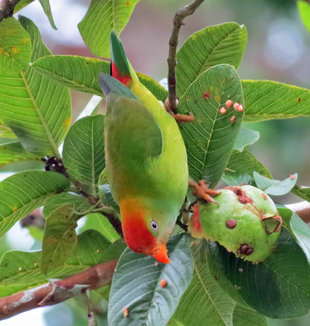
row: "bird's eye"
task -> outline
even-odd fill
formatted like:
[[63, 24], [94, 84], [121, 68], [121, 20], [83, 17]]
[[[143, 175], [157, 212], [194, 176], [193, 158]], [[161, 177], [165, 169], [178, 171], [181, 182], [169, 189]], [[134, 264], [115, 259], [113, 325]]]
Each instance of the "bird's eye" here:
[[156, 221], [152, 220], [150, 224], [153, 230], [158, 230], [158, 225]]

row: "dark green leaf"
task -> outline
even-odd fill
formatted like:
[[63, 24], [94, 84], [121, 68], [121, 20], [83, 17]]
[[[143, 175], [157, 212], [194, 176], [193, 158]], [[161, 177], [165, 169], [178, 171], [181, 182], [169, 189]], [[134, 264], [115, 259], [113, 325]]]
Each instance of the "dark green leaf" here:
[[4, 234], [20, 219], [24, 217], [35, 209], [43, 205], [57, 193], [65, 190], [69, 185], [69, 180], [59, 173], [40, 171], [24, 171], [10, 176], [0, 183], [0, 237]]
[[[113, 279], [110, 295], [108, 316], [109, 326], [140, 325], [146, 325], [151, 326], [166, 325], [174, 312], [182, 295], [188, 286], [191, 280], [193, 271], [193, 262], [188, 237], [183, 234], [174, 238], [168, 243], [169, 257], [171, 260], [171, 264], [161, 264], [157, 267], [154, 263], [154, 258], [136, 253], [127, 248], [119, 260]], [[164, 279], [167, 281], [167, 286], [163, 288], [160, 285], [160, 281]], [[123, 310], [126, 306], [128, 310], [128, 317], [124, 319]]]
[[77, 181], [88, 191], [95, 196], [97, 195], [97, 185], [100, 174], [105, 167], [104, 148], [104, 115], [97, 115], [83, 118], [77, 121], [70, 129], [64, 142], [63, 153], [63, 162], [70, 177]]
[[[214, 187], [220, 179], [229, 160], [233, 147], [235, 141], [238, 135], [243, 115], [243, 113], [230, 108], [224, 115], [219, 112], [220, 108], [225, 105], [226, 100], [230, 99], [239, 103], [243, 103], [243, 94], [241, 84], [238, 76], [234, 68], [228, 65], [218, 65], [202, 73], [195, 82], [190, 85], [185, 94], [181, 97], [178, 108], [179, 112], [185, 114], [192, 112], [195, 118], [194, 122], [181, 125], [180, 128], [187, 148], [189, 169], [190, 175], [196, 180], [205, 179], [209, 182], [211, 187]], [[235, 120], [231, 121], [232, 116], [235, 116]]]
[[12, 17], [2, 20], [0, 24], [0, 68], [1, 76], [3, 71], [8, 72], [14, 72], [23, 71], [29, 66], [31, 51], [31, 43], [29, 35], [21, 25], [15, 18]]
[[220, 287], [212, 274], [209, 270], [207, 258], [207, 251], [206, 242], [202, 241], [199, 245], [192, 246], [192, 250], [194, 258], [194, 275], [191, 283], [182, 298], [175, 314], [175, 318], [187, 326], [201, 326], [210, 325], [223, 326], [232, 325], [232, 315], [235, 303]]
[[274, 119], [284, 119], [310, 115], [310, 90], [294, 86], [272, 81], [261, 81], [243, 80], [242, 84], [244, 92], [245, 106], [245, 115], [244, 119], [247, 121], [258, 121]]
[[220, 64], [228, 64], [233, 65], [237, 69], [241, 62], [245, 48], [247, 37], [247, 32], [245, 26], [234, 23], [227, 23], [214, 26], [209, 26], [202, 30], [195, 33], [189, 37], [177, 53], [177, 57], [178, 65], [176, 66], [177, 88], [177, 92], [181, 98], [192, 82], [194, 82], [199, 75], [211, 67]]
[[295, 185], [291, 192], [303, 199], [310, 202], [310, 187], [300, 187], [296, 185]]
[[252, 178], [249, 174], [235, 173], [229, 173], [231, 174], [224, 175], [222, 176], [222, 180], [229, 186], [236, 186], [244, 184], [250, 184], [250, 186], [252, 182]]
[[50, 5], [50, 4], [49, 0], [39, 0], [40, 3], [44, 11], [47, 16], [50, 23], [53, 29], [57, 30], [57, 28], [54, 22], [54, 21], [51, 10]]
[[[20, 143], [26, 150], [37, 154], [46, 155], [58, 156], [58, 147], [62, 141], [69, 127], [71, 115], [70, 93], [68, 89], [47, 78], [43, 77], [35, 71], [32, 67], [28, 67], [25, 71], [7, 72], [0, 75], [0, 95], [1, 99], [0, 108], [0, 115], [4, 122], [12, 129], [19, 139]], [[42, 56], [49, 55], [50, 53], [43, 43], [39, 32], [36, 26], [27, 18], [20, 16], [19, 19], [21, 23], [30, 35], [32, 43], [32, 50], [31, 60], [33, 61]]]
[[130, 0], [132, 1], [117, 0], [109, 1], [93, 0], [92, 1], [84, 18], [78, 25], [79, 30], [86, 44], [92, 52], [95, 55], [103, 57], [110, 57], [110, 34], [112, 30], [118, 35], [119, 35], [127, 23], [136, 5], [141, 0]]
[[309, 311], [310, 305], [310, 267], [306, 257], [302, 250], [291, 235], [283, 228], [276, 249], [265, 261], [258, 264], [254, 264], [235, 257], [235, 255], [227, 252], [224, 248], [212, 243], [209, 245], [209, 265], [212, 272], [217, 278], [219, 283], [229, 295], [242, 304], [247, 304], [260, 313], [271, 318], [284, 319], [297, 317], [305, 314]]
[[254, 310], [250, 308], [237, 304], [234, 310], [233, 317], [233, 326], [268, 326], [268, 324], [265, 318], [265, 317], [258, 313]]
[[253, 144], [259, 139], [260, 135], [258, 131], [246, 128], [241, 128], [237, 139], [234, 145], [234, 149], [235, 149], [241, 152], [245, 149], [244, 148], [248, 146]]
[[[11, 251], [5, 253], [0, 262], [0, 297], [4, 297], [20, 291], [26, 290], [32, 287], [46, 283], [52, 278], [61, 278], [78, 273], [94, 265], [119, 258], [120, 252], [124, 246], [120, 243], [116, 243], [108, 246], [107, 242], [99, 232], [93, 231], [87, 231], [79, 235], [77, 246], [70, 258], [65, 265], [57, 269], [46, 275], [42, 273], [40, 268], [41, 252], [33, 252]], [[116, 250], [116, 244], [118, 245], [118, 250]]]
[[256, 172], [254, 172], [253, 175], [257, 187], [266, 192], [267, 194], [275, 196], [282, 196], [290, 192], [291, 190], [295, 185], [298, 177], [297, 173], [281, 181], [277, 180], [270, 179], [263, 176]]
[[252, 176], [254, 171], [258, 172], [261, 174], [270, 178], [272, 178], [271, 174], [265, 166], [261, 163], [250, 153], [246, 151], [241, 152], [234, 150], [226, 167], [225, 175], [246, 174], [248, 174]]
[[42, 249], [42, 255], [41, 266], [42, 272], [46, 274], [51, 271], [59, 267], [63, 266], [72, 253], [76, 246], [77, 242], [77, 236], [75, 230], [77, 224], [77, 220], [91, 209], [91, 206], [86, 198], [76, 195], [68, 193], [63, 193], [51, 199], [44, 208], [44, 214], [46, 221]]
[[302, 21], [309, 32], [310, 32], [310, 4], [308, 3], [304, 0], [297, 0], [298, 8]]

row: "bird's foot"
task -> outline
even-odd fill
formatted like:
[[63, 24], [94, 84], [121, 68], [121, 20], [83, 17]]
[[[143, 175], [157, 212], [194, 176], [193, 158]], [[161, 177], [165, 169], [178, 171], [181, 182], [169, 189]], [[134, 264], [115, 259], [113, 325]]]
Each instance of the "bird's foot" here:
[[[193, 122], [195, 119], [192, 113], [188, 114], [190, 115], [183, 114], [179, 114], [174, 112], [170, 107], [169, 98], [167, 98], [164, 103], [164, 107], [167, 112], [171, 115], [173, 116], [173, 117], [176, 121], [178, 123]], [[178, 99], [176, 103], [178, 106]]]
[[193, 188], [194, 190], [194, 192], [192, 194], [199, 199], [203, 199], [208, 202], [218, 204], [218, 202], [211, 196], [216, 196], [220, 194], [220, 192], [216, 190], [212, 189], [209, 188], [205, 180], [200, 180], [197, 184], [194, 180], [190, 180], [189, 183], [189, 187]]

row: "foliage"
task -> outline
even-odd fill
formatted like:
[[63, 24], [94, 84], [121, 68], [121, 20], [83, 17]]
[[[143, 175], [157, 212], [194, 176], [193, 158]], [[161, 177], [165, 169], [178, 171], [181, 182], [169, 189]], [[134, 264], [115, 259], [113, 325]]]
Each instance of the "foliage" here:
[[[266, 325], [265, 316], [278, 319], [298, 317], [308, 313], [310, 306], [310, 231], [297, 215], [284, 207], [278, 209], [285, 223], [276, 248], [265, 261], [255, 264], [241, 260], [214, 242], [194, 240], [185, 232], [171, 238], [168, 246], [171, 264], [155, 266], [153, 258], [134, 253], [123, 244], [107, 217], [119, 218], [119, 209], [111, 197], [108, 182], [105, 175], [104, 140], [104, 115], [94, 113], [73, 123], [71, 127], [71, 102], [69, 88], [103, 97], [98, 81], [99, 72], [109, 73], [109, 62], [105, 60], [78, 56], [53, 55], [42, 42], [39, 30], [30, 19], [20, 16], [18, 20], [12, 17], [3, 20], [0, 24], [0, 167], [13, 163], [46, 160], [46, 170], [22, 171], [0, 182], [0, 234], [4, 235], [19, 220], [41, 206], [46, 220], [41, 252], [10, 251], [3, 254], [0, 263], [0, 296], [4, 297], [44, 283], [49, 279], [73, 275], [96, 264], [119, 258], [111, 287], [107, 319], [110, 325], [146, 325], [150, 326], [173, 325]], [[296, 186], [297, 173], [282, 181], [273, 180], [270, 172], [247, 148], [259, 139], [259, 132], [242, 127], [243, 121], [258, 121], [310, 116], [310, 90], [272, 81], [240, 80], [237, 70], [242, 60], [246, 45], [247, 33], [245, 26], [234, 23], [225, 23], [214, 26], [209, 26], [189, 37], [177, 53], [176, 79], [179, 102], [178, 111], [183, 114], [194, 113], [195, 122], [182, 124], [180, 128], [187, 150], [190, 175], [196, 180], [204, 178], [214, 187], [222, 180], [229, 185], [252, 184], [273, 195], [281, 196], [291, 191], [309, 202], [309, 189]], [[139, 0], [129, 1], [118, 0], [106, 1], [92, 0], [86, 15], [78, 27], [85, 42], [93, 54], [107, 58], [110, 54], [109, 35], [113, 29], [118, 35], [125, 26]], [[139, 73], [140, 80], [160, 101], [164, 101], [168, 92], [149, 76]], [[56, 28], [48, 1], [40, 0], [52, 26]], [[306, 2], [298, 1], [302, 17], [309, 17], [309, 6]], [[86, 216], [86, 222], [79, 235], [76, 229], [77, 221]], [[243, 106], [240, 110], [226, 104], [228, 100]], [[31, 0], [20, 1], [16, 11], [29, 4]], [[167, 280], [167, 287], [159, 286], [162, 279]], [[128, 309], [128, 315], [124, 316], [124, 308]], [[186, 207], [191, 204], [190, 195]]]

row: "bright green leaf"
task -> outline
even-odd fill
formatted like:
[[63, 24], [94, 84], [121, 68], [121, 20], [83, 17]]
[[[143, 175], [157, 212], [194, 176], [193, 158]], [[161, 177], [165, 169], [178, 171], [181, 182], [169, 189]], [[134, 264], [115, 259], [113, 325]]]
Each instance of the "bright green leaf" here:
[[33, 63], [33, 68], [41, 74], [49, 78], [51, 78], [63, 85], [83, 92], [86, 92], [102, 96], [102, 91], [98, 81], [98, 76], [100, 72], [108, 74], [110, 73], [110, 66], [109, 62], [98, 59], [78, 56], [63, 56], [59, 55], [57, 56], [48, 56], [41, 58]]
[[92, 53], [98, 56], [109, 58], [110, 56], [110, 34], [112, 30], [118, 35], [119, 35], [127, 23], [136, 5], [141, 0], [133, 0], [129, 1], [119, 0], [92, 0], [92, 1], [84, 18], [78, 25], [78, 27], [82, 37]]
[[[178, 109], [179, 112], [185, 114], [193, 113], [195, 118], [194, 122], [184, 124], [180, 126], [181, 131], [187, 149], [189, 169], [190, 174], [195, 180], [206, 179], [212, 188], [214, 187], [220, 179], [229, 160], [233, 147], [234, 143], [237, 138], [242, 121], [243, 113], [230, 108], [225, 114], [221, 114], [219, 110], [225, 103], [228, 98], [239, 103], [243, 103], [243, 94], [241, 84], [238, 76], [234, 68], [228, 65], [219, 65], [213, 67], [201, 74], [195, 82], [188, 88], [186, 92], [180, 99]], [[234, 115], [235, 121], [230, 120]], [[204, 95], [208, 91], [208, 96]]]
[[10, 176], [0, 183], [0, 237], [4, 234], [20, 219], [24, 217], [35, 209], [43, 205], [57, 193], [65, 190], [69, 185], [69, 180], [59, 173], [41, 171], [24, 171]]
[[300, 16], [302, 21], [309, 32], [310, 32], [310, 4], [308, 3], [304, 0], [298, 0], [297, 3]]
[[101, 233], [103, 236], [111, 242], [113, 242], [119, 239], [121, 237], [120, 236], [113, 227], [105, 216], [99, 213], [91, 213], [86, 216], [86, 220], [84, 225], [80, 230], [80, 231], [84, 231], [90, 229], [94, 229]]
[[[110, 326], [138, 325], [146, 325], [151, 326], [166, 325], [174, 312], [182, 295], [188, 286], [191, 280], [193, 271], [193, 262], [188, 237], [183, 234], [172, 239], [168, 244], [170, 264], [159, 264], [157, 267], [154, 263], [154, 258], [136, 253], [127, 248], [120, 258], [113, 278], [109, 303], [108, 320]], [[162, 279], [167, 280], [167, 286], [163, 288], [159, 285]], [[129, 315], [124, 319], [123, 311], [123, 307], [127, 307]]]
[[[35, 71], [32, 67], [28, 67], [25, 71], [3, 73], [0, 77], [0, 115], [4, 122], [12, 129], [19, 139], [20, 143], [26, 150], [37, 154], [46, 155], [58, 156], [58, 147], [62, 141], [69, 127], [71, 115], [70, 93], [68, 89], [47, 78], [43, 77]], [[33, 49], [31, 60], [35, 60], [40, 57], [51, 54], [41, 40], [40, 34], [37, 28], [29, 19], [20, 16], [19, 19], [21, 23], [30, 35], [32, 41]]]
[[258, 121], [274, 119], [284, 119], [310, 115], [310, 90], [290, 85], [272, 81], [261, 81], [243, 80], [242, 83], [244, 93], [245, 105], [245, 121]]
[[31, 51], [31, 41], [29, 35], [21, 25], [15, 18], [12, 17], [2, 20], [0, 24], [0, 68], [1, 76], [3, 71], [10, 72], [23, 71], [29, 66]]
[[310, 267], [306, 256], [293, 237], [283, 228], [277, 244], [273, 253], [264, 261], [258, 264], [254, 264], [235, 257], [234, 253], [228, 253], [224, 248], [212, 243], [208, 246], [209, 252], [209, 265], [213, 275], [215, 275], [222, 288], [234, 299], [242, 304], [247, 304], [258, 312], [271, 318], [280, 319], [286, 319], [301, 316], [307, 313], [310, 307]]
[[245, 149], [244, 148], [255, 143], [259, 138], [260, 137], [260, 133], [258, 131], [246, 128], [241, 128], [237, 139], [234, 145], [234, 149], [235, 149], [241, 152]]
[[[20, 291], [26, 290], [32, 287], [49, 282], [51, 278], [61, 278], [78, 273], [94, 265], [116, 259], [119, 257], [124, 247], [120, 242], [117, 249], [114, 243], [107, 247], [106, 241], [100, 233], [95, 231], [87, 231], [79, 235], [77, 246], [73, 253], [64, 266], [53, 271], [47, 275], [43, 274], [40, 268], [41, 252], [33, 252], [11, 251], [5, 253], [0, 262], [0, 297], [4, 297]], [[113, 250], [110, 249], [113, 245]]]
[[258, 188], [259, 188], [265, 192], [270, 195], [277, 196], [282, 196], [290, 192], [295, 185], [298, 177], [297, 173], [281, 181], [268, 178], [261, 175], [257, 172], [254, 172], [253, 174], [255, 182]]
[[168, 91], [152, 78], [146, 75], [141, 73], [137, 73], [139, 79], [141, 83], [151, 91], [157, 99], [163, 102], [165, 101], [168, 96]]
[[202, 241], [200, 245], [196, 245], [192, 247], [194, 258], [194, 275], [191, 283], [182, 298], [175, 314], [175, 318], [187, 326], [193, 325], [198, 326], [212, 325], [221, 326], [232, 326], [232, 315], [235, 303], [220, 287], [209, 270], [207, 258], [207, 253], [206, 242]]
[[20, 0], [17, 4], [14, 9], [14, 14], [15, 14], [26, 6], [34, 1], [35, 0]]
[[77, 220], [89, 210], [91, 209], [91, 206], [86, 198], [76, 195], [68, 193], [63, 193], [51, 199], [44, 208], [44, 214], [46, 221], [42, 249], [42, 255], [41, 266], [42, 272], [46, 274], [51, 271], [59, 267], [63, 266], [72, 253], [76, 246], [77, 242], [77, 236], [75, 230], [77, 226]]
[[254, 310], [250, 308], [237, 304], [234, 310], [233, 315], [233, 326], [268, 326], [268, 324], [265, 317], [258, 313]]
[[270, 178], [272, 178], [271, 174], [265, 166], [261, 163], [250, 153], [246, 151], [240, 152], [236, 150], [234, 150], [226, 167], [225, 175], [246, 174], [248, 174], [252, 176], [254, 171], [258, 172], [261, 174]]
[[3, 146], [1, 143], [2, 143], [4, 139], [0, 137], [0, 163], [0, 167], [9, 164], [13, 162], [22, 161], [37, 160], [41, 161], [40, 157], [28, 152], [23, 149], [19, 142], [17, 142], [13, 139], [8, 138], [6, 143]]
[[57, 30], [57, 28], [54, 22], [54, 21], [51, 10], [50, 5], [50, 4], [49, 0], [39, 0], [40, 3], [44, 11], [47, 16], [50, 23], [53, 29]]
[[97, 115], [83, 118], [77, 121], [70, 129], [66, 138], [65, 138], [63, 150], [63, 162], [70, 177], [79, 182], [85, 189], [90, 191], [95, 197], [97, 194], [97, 186], [100, 174], [105, 167], [104, 146], [104, 115]]
[[247, 37], [247, 32], [245, 26], [234, 23], [227, 23], [214, 26], [209, 26], [202, 30], [195, 33], [189, 37], [177, 53], [177, 57], [178, 65], [176, 66], [177, 92], [181, 98], [192, 82], [194, 82], [199, 75], [211, 67], [220, 64], [228, 64], [232, 65], [237, 69], [241, 62], [245, 48]]

